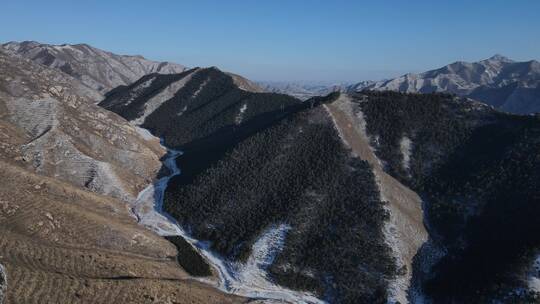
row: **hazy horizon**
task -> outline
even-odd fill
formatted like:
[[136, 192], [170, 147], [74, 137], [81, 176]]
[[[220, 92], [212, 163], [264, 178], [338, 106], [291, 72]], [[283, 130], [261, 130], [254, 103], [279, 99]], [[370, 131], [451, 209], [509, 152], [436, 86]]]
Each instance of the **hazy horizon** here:
[[450, 3], [434, 3], [427, 1], [415, 1], [404, 3], [380, 3], [352, 1], [337, 1], [330, 3], [322, 1], [274, 1], [267, 3], [244, 1], [219, 2], [215, 1], [196, 1], [151, 3], [134, 1], [75, 3], [67, 1], [42, 2], [36, 1], [7, 1], [0, 15], [0, 38], [1, 42], [31, 40], [49, 44], [86, 43], [98, 48], [120, 54], [141, 55], [149, 59], [175, 62], [188, 66], [213, 66], [245, 76], [256, 81], [299, 82], [351, 82], [389, 78], [412, 72], [419, 72], [440, 67], [455, 61], [477, 61], [501, 54], [517, 61], [538, 59], [540, 52], [540, 1], [520, 1], [510, 3], [503, 1], [454, 1]]

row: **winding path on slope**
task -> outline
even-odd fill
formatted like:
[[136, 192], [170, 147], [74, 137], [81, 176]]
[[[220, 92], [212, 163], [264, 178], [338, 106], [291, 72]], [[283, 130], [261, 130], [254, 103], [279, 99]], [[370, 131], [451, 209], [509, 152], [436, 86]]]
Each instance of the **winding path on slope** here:
[[[224, 292], [245, 297], [267, 301], [275, 300], [281, 302], [315, 304], [326, 303], [309, 293], [290, 290], [272, 283], [267, 274], [266, 269], [276, 256], [282, 249], [286, 233], [291, 228], [285, 225], [276, 225], [267, 229], [254, 244], [251, 255], [246, 264], [236, 263], [227, 261], [211, 250], [208, 242], [200, 241], [190, 236], [175, 219], [162, 210], [163, 200], [165, 191], [170, 179], [182, 172], [176, 163], [176, 159], [183, 152], [163, 147], [168, 151], [163, 161], [163, 165], [169, 170], [170, 174], [159, 179], [154, 183], [141, 191], [132, 206], [132, 210], [140, 224], [162, 236], [181, 236], [197, 250], [215, 270], [218, 274], [219, 280], [216, 287]], [[157, 139], [148, 130], [136, 127], [140, 134], [148, 140]], [[197, 279], [202, 282], [213, 284], [209, 279]]]

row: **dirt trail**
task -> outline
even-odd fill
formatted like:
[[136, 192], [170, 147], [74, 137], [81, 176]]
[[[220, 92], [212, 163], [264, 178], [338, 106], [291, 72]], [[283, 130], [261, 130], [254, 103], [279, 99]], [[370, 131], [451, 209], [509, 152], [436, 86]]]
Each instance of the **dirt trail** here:
[[354, 154], [372, 164], [376, 179], [379, 185], [382, 199], [389, 202], [387, 207], [390, 214], [390, 220], [384, 229], [388, 244], [392, 247], [399, 266], [406, 266], [406, 274], [398, 277], [390, 285], [390, 295], [393, 301], [398, 301], [402, 303], [407, 303], [407, 292], [412, 274], [412, 261], [422, 244], [427, 241], [428, 235], [423, 224], [423, 214], [420, 197], [413, 191], [389, 175], [385, 173], [379, 160], [371, 148], [365, 129], [366, 123], [360, 111], [356, 116], [353, 112], [351, 101], [347, 95], [343, 94], [338, 100], [331, 104], [325, 105], [325, 107], [333, 119], [342, 139], [351, 149]]

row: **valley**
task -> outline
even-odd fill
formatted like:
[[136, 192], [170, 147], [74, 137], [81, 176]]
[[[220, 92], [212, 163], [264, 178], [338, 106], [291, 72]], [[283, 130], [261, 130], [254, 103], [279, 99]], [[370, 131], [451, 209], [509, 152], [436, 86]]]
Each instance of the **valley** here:
[[[274, 253], [271, 247], [276, 245], [272, 235], [268, 235], [271, 239], [266, 240], [267, 236], [264, 236], [254, 244], [254, 251], [248, 262], [244, 265], [240, 263], [230, 263], [210, 248], [206, 242], [195, 239], [177, 223], [178, 222], [163, 210], [163, 203], [164, 193], [171, 178], [181, 174], [181, 170], [177, 167], [176, 160], [183, 153], [175, 150], [169, 150], [163, 160], [164, 168], [170, 173], [141, 191], [137, 199], [133, 203], [131, 209], [137, 217], [137, 221], [142, 225], [169, 239], [173, 237], [179, 237], [186, 242], [178, 250], [183, 249], [186, 253], [178, 255], [178, 261], [184, 269], [208, 269], [209, 265], [212, 270], [195, 270], [187, 273], [196, 277], [199, 281], [213, 285], [228, 293], [256, 299], [272, 299], [294, 303], [323, 303], [320, 300], [308, 293], [300, 293], [277, 286], [268, 280], [264, 265], [268, 259], [272, 260]], [[191, 245], [194, 249], [184, 248]], [[144, 128], [141, 132], [147, 132]], [[175, 240], [174, 244], [181, 240]], [[187, 259], [189, 255], [194, 257]], [[152, 135], [146, 133], [147, 137]], [[198, 256], [203, 257], [202, 261]], [[181, 260], [185, 257], [186, 261]]]
[[[536, 110], [513, 102], [499, 92], [517, 81], [536, 88], [535, 63], [517, 63], [499, 56], [477, 63], [457, 63], [436, 71], [385, 82], [370, 82], [347, 88], [314, 88], [315, 94], [293, 87], [267, 92], [268, 87], [216, 67], [202, 68], [148, 60], [138, 56], [118, 55], [85, 45], [51, 45], [32, 42], [9, 42], [0, 49], [0, 303], [238, 303], [537, 303], [540, 296], [537, 288], [540, 241], [537, 237], [540, 195], [540, 121], [537, 115], [518, 115]], [[490, 105], [473, 100], [495, 95], [505, 102]], [[465, 84], [456, 92], [450, 81], [459, 76]], [[301, 96], [282, 94], [288, 89], [301, 90]], [[520, 83], [510, 95], [521, 93]], [[442, 89], [428, 84], [448, 84]]]
[[176, 263], [176, 248], [164, 239], [137, 224], [131, 210], [126, 203], [136, 199], [137, 194], [153, 181], [161, 166], [159, 159], [165, 152], [158, 142], [144, 136], [122, 118], [95, 105], [95, 98], [100, 96], [68, 75], [35, 63], [0, 49], [0, 128], [1, 132], [0, 153], [0, 212], [0, 300], [4, 303], [148, 303], [156, 302], [181, 303], [243, 303], [246, 299], [225, 294], [205, 284], [195, 281]]

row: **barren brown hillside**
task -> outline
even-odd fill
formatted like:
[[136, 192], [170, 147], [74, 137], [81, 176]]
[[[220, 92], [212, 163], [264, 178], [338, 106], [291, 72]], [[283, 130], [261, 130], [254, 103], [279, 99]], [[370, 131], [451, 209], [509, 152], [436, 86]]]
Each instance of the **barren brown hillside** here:
[[139, 191], [150, 183], [161, 166], [159, 159], [164, 153], [158, 142], [146, 140], [124, 119], [95, 105], [99, 94], [85, 87], [77, 80], [55, 69], [51, 69], [15, 55], [4, 52], [0, 47], [0, 157], [36, 173], [60, 179], [80, 187], [128, 201], [134, 199]]
[[175, 261], [176, 249], [167, 241], [137, 225], [123, 202], [81, 190], [63, 182], [34, 174], [4, 162], [0, 162], [0, 242], [0, 264], [4, 266], [7, 279], [7, 285], [5, 303], [220, 303], [242, 302], [239, 298], [222, 294], [214, 289], [191, 280]]

